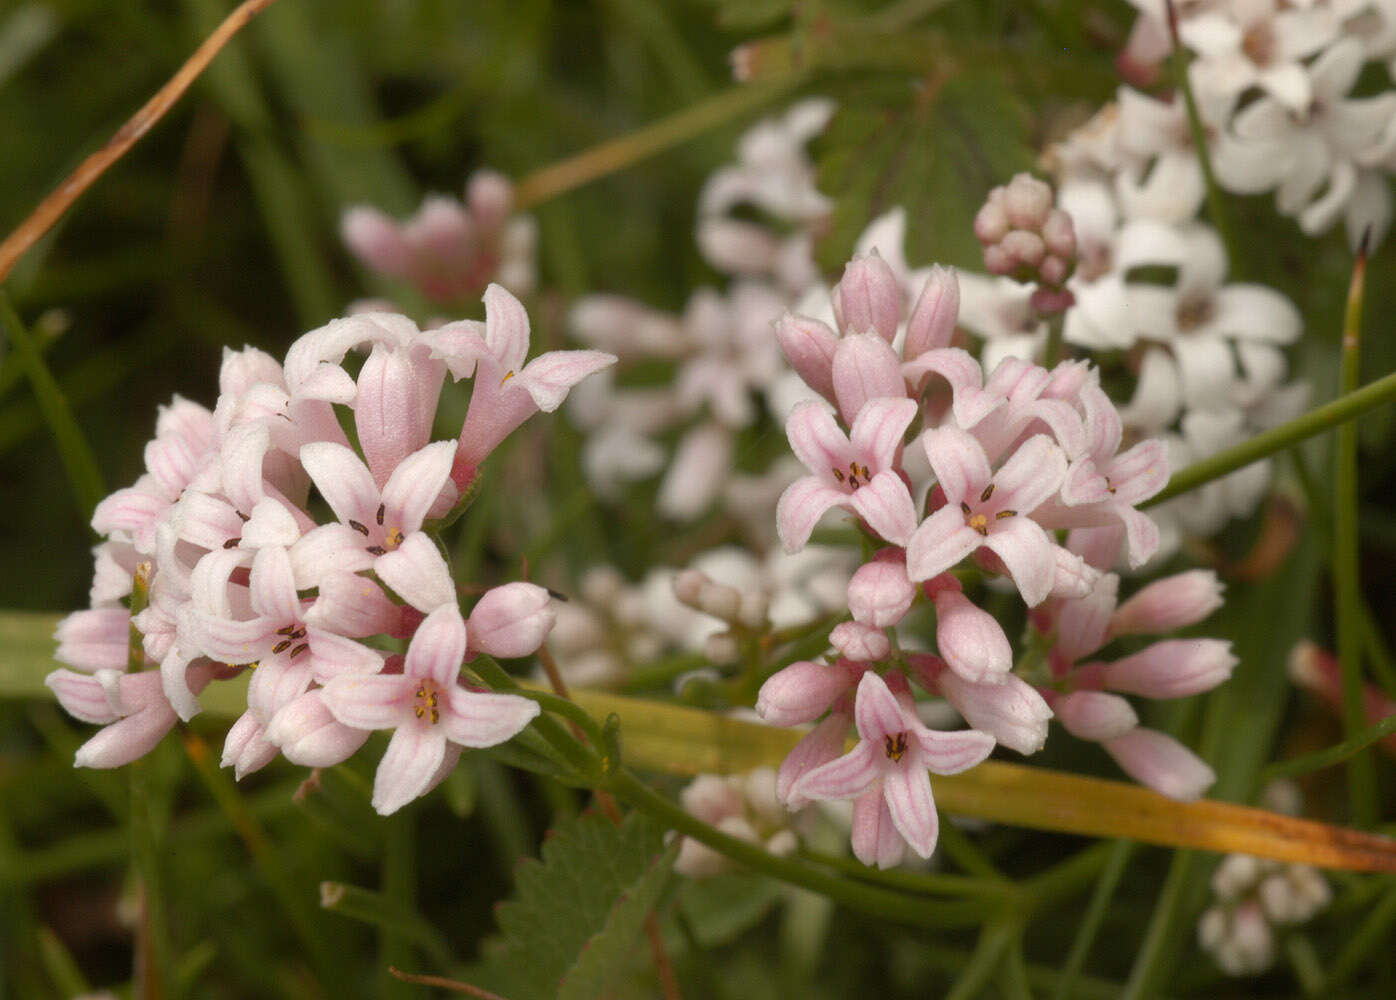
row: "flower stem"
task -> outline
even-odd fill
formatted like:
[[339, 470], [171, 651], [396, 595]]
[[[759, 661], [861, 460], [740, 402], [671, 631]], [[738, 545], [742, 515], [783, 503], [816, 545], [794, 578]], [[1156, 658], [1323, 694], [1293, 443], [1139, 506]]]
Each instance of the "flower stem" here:
[[1305, 774], [1343, 762], [1388, 736], [1396, 732], [1396, 715], [1392, 715], [1373, 725], [1362, 730], [1343, 742], [1312, 753], [1273, 764], [1262, 771], [1260, 780], [1262, 785], [1274, 780]]
[[1205, 181], [1208, 214], [1226, 246], [1233, 271], [1239, 270], [1242, 260], [1232, 239], [1221, 191], [1215, 177], [1208, 149], [1206, 131], [1191, 83], [1188, 69], [1191, 60], [1179, 37], [1178, 20], [1174, 0], [1165, 0], [1172, 52], [1170, 61], [1176, 87], [1184, 102], [1196, 156]]
[[1132, 841], [1118, 840], [1113, 843], [1085, 914], [1082, 919], [1051, 1000], [1069, 1000], [1085, 962], [1090, 953], [1121, 878], [1136, 847]]
[[693, 838], [752, 870], [813, 891], [847, 907], [897, 922], [931, 929], [977, 926], [1001, 901], [935, 901], [836, 876], [792, 858], [779, 857], [754, 844], [730, 836], [692, 816], [675, 803], [656, 792], [627, 769], [621, 769], [609, 777], [605, 786], [621, 799], [656, 818], [679, 833]]
[[516, 204], [521, 209], [530, 207], [632, 165], [642, 160], [688, 141], [709, 130], [757, 109], [793, 90], [803, 78], [801, 74], [791, 73], [772, 80], [733, 88], [626, 135], [611, 140], [526, 175], [516, 185]]
[[1342, 396], [1297, 418], [1187, 467], [1172, 476], [1167, 486], [1158, 494], [1139, 506], [1150, 507], [1190, 491], [1303, 441], [1354, 419], [1367, 411], [1396, 399], [1396, 372]]
[[1044, 361], [1044, 368], [1052, 369], [1062, 359], [1065, 312], [1058, 312], [1048, 318], [1048, 338], [1045, 346]]
[[[1364, 639], [1362, 622], [1358, 508], [1359, 504], [1357, 427], [1350, 423], [1338, 431], [1334, 471], [1333, 569], [1338, 658], [1341, 670], [1344, 732], [1350, 742], [1365, 729], [1362, 668]], [[1364, 234], [1352, 274], [1345, 313], [1340, 374], [1340, 392], [1347, 395], [1356, 388], [1360, 378], [1360, 352], [1368, 234]], [[1358, 827], [1368, 827], [1376, 821], [1378, 796], [1374, 758], [1361, 747], [1348, 760], [1348, 782], [1352, 820]]]
[[107, 493], [101, 473], [92, 450], [75, 418], [69, 402], [49, 369], [31, 335], [15, 311], [7, 295], [0, 289], [0, 323], [5, 329], [10, 345], [28, 377], [40, 410], [54, 437], [77, 504], [84, 520], [89, 519], [95, 507]]

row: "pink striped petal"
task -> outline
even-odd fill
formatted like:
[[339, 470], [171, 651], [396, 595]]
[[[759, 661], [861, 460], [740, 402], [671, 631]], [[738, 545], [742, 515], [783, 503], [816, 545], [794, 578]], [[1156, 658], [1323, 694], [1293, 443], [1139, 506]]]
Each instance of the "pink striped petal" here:
[[899, 766], [888, 770], [883, 779], [883, 795], [894, 826], [909, 846], [922, 858], [929, 858], [933, 852], [938, 838], [938, 819], [929, 778], [925, 770], [919, 767]]
[[1061, 448], [1046, 435], [1036, 435], [1021, 445], [994, 476], [994, 491], [991, 502], [993, 511], [1012, 510], [1019, 514], [1029, 514], [1058, 491], [1065, 477], [1068, 465], [1066, 457]]
[[871, 400], [859, 413], [852, 425], [849, 439], [853, 452], [876, 472], [892, 468], [908, 427], [918, 414], [919, 408], [914, 400], [902, 398], [882, 398]]
[[280, 748], [282, 754], [294, 764], [311, 767], [331, 767], [348, 759], [367, 741], [371, 731], [351, 728], [338, 722], [323, 703], [320, 691], [314, 690], [301, 695], [276, 713], [266, 731], [267, 739]]
[[961, 502], [978, 503], [980, 495], [990, 483], [992, 475], [984, 449], [972, 434], [953, 426], [946, 426], [926, 431], [921, 440], [933, 470], [950, 506], [956, 509]]
[[427, 615], [414, 635], [407, 651], [404, 666], [405, 675], [414, 678], [430, 679], [442, 686], [454, 684], [466, 652], [467, 640], [466, 625], [455, 605], [443, 605]]
[[517, 372], [522, 369], [529, 348], [530, 338], [530, 325], [526, 310], [518, 299], [502, 286], [492, 282], [487, 288], [483, 296], [486, 313], [484, 340], [491, 353], [503, 369]]
[[378, 576], [392, 591], [419, 611], [429, 613], [440, 607], [448, 605], [456, 607], [455, 587], [444, 559], [434, 542], [421, 531], [410, 534], [397, 549], [379, 557], [373, 565]]
[[532, 700], [514, 695], [473, 692], [455, 685], [449, 692], [448, 711], [443, 712], [442, 729], [449, 740], [464, 747], [479, 748], [494, 746], [507, 741], [523, 730], [539, 713], [539, 705]]
[[777, 531], [786, 552], [793, 553], [803, 547], [816, 525], [828, 510], [845, 502], [848, 495], [826, 484], [816, 476], [807, 476], [791, 484], [780, 496], [776, 509]]
[[897, 545], [906, 545], [917, 527], [917, 513], [907, 485], [896, 472], [889, 470], [877, 473], [871, 481], [853, 491], [848, 502], [875, 533], [887, 541]]
[[837, 423], [833, 414], [825, 404], [815, 400], [798, 403], [792, 410], [786, 422], [786, 431], [792, 450], [809, 471], [822, 481], [826, 481], [834, 469], [845, 471], [853, 454], [849, 440]]
[[898, 831], [889, 811], [883, 791], [880, 787], [873, 787], [855, 800], [851, 832], [851, 845], [856, 857], [865, 864], [886, 869], [901, 864], [905, 851], [905, 842]]
[[992, 736], [974, 729], [955, 731], [932, 730], [918, 724], [913, 733], [921, 754], [920, 763], [933, 772], [942, 775], [956, 774], [973, 767], [984, 761], [993, 751], [995, 742]]
[[414, 692], [420, 684], [419, 679], [402, 675], [377, 674], [373, 675], [343, 675], [330, 679], [324, 686], [321, 697], [325, 705], [338, 721], [345, 725], [360, 729], [375, 730], [392, 728], [414, 722], [411, 709]]
[[792, 798], [810, 800], [847, 800], [860, 795], [877, 781], [880, 773], [878, 755], [881, 751], [866, 742], [860, 742], [851, 752], [808, 771], [792, 788]]
[[379, 491], [368, 468], [352, 450], [342, 445], [330, 442], [313, 442], [303, 446], [300, 451], [301, 462], [317, 488], [341, 523], [347, 524], [352, 521], [367, 525], [372, 523], [381, 500]]
[[909, 729], [917, 720], [908, 718], [903, 708], [882, 677], [870, 671], [863, 674], [857, 690], [855, 704], [855, 722], [863, 743], [880, 747], [885, 737], [895, 735]]
[[250, 597], [252, 608], [257, 614], [268, 618], [282, 625], [300, 621], [302, 612], [301, 605], [297, 593], [290, 559], [286, 549], [278, 546], [259, 550], [253, 561], [250, 579]]
[[427, 791], [445, 757], [446, 743], [445, 735], [438, 727], [413, 724], [406, 724], [395, 730], [376, 772], [372, 800], [373, 807], [380, 815], [389, 815], [420, 796]]
[[906, 548], [908, 577], [914, 582], [929, 579], [953, 567], [978, 548], [983, 539], [976, 531], [968, 526], [960, 509], [952, 504], [941, 508], [920, 524], [909, 540]]
[[1028, 517], [1016, 516], [994, 523], [984, 543], [1002, 560], [1025, 602], [1030, 607], [1036, 606], [1048, 597], [1053, 587], [1056, 571], [1055, 545], [1043, 529]]
[[307, 640], [309, 644], [309, 669], [315, 680], [323, 684], [332, 678], [344, 674], [371, 674], [380, 671], [384, 664], [384, 654], [346, 637], [313, 626], [307, 628]]
[[841, 711], [835, 711], [801, 739], [785, 758], [777, 773], [777, 797], [791, 810], [799, 809], [811, 800], [796, 792], [800, 781], [808, 773], [838, 757], [844, 748], [851, 719]]
[[614, 355], [598, 351], [571, 350], [547, 352], [534, 359], [519, 373], [516, 382], [517, 386], [528, 393], [537, 409], [543, 412], [554, 412], [566, 398], [570, 389], [585, 378], [615, 364], [619, 359]]
[[79, 670], [90, 673], [100, 669], [125, 670], [128, 664], [130, 637], [130, 613], [125, 607], [97, 608], [75, 612], [64, 617], [57, 626], [54, 637], [58, 645], [54, 658]]
[[452, 440], [429, 444], [406, 458], [392, 472], [382, 493], [386, 522], [406, 535], [420, 529], [426, 514], [447, 484], [457, 445]]

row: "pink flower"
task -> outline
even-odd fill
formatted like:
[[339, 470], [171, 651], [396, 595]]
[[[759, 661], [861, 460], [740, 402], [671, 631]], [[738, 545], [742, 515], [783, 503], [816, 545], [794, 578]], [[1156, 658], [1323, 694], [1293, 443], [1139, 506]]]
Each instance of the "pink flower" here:
[[379, 814], [388, 815], [429, 790], [454, 765], [462, 747], [480, 748], [497, 745], [517, 735], [540, 712], [537, 703], [518, 696], [470, 691], [456, 683], [459, 669], [467, 649], [467, 628], [457, 608], [447, 605], [432, 612], [421, 624], [408, 647], [402, 674], [344, 675], [329, 680], [321, 695], [324, 704], [339, 723], [360, 730], [394, 729], [394, 733], [376, 773], [372, 803]]
[[462, 491], [471, 481], [480, 463], [516, 428], [537, 411], [552, 412], [564, 401], [570, 388], [586, 376], [616, 363], [616, 356], [595, 351], [550, 351], [525, 364], [530, 338], [529, 320], [521, 303], [503, 287], [492, 283], [484, 294], [486, 321], [457, 321], [424, 336], [435, 358], [443, 359], [456, 380], [474, 375], [473, 392], [460, 438], [451, 477]]
[[904, 398], [879, 398], [869, 403], [854, 421], [850, 435], [844, 434], [825, 405], [811, 401], [796, 406], [787, 422], [787, 434], [794, 452], [812, 474], [796, 481], [782, 493], [777, 506], [777, 527], [787, 553], [803, 547], [819, 518], [835, 505], [859, 514], [877, 534], [896, 544], [905, 544], [915, 526], [916, 514], [907, 485], [895, 467], [904, 434], [917, 412], [915, 401]]
[[992, 471], [984, 449], [974, 436], [953, 426], [927, 431], [922, 440], [947, 502], [918, 527], [906, 547], [909, 578], [924, 581], [949, 569], [984, 545], [1002, 561], [1029, 607], [1041, 603], [1052, 590], [1056, 566], [1055, 545], [1043, 528], [1030, 518], [1034, 510], [1056, 492], [1066, 471], [1067, 462], [1060, 448], [1045, 435], [1036, 435], [1021, 445], [996, 473]]
[[530, 655], [542, 645], [556, 618], [551, 596], [545, 588], [527, 582], [514, 582], [487, 590], [469, 614], [467, 652], [469, 656], [481, 652], [497, 657], [514, 658]]
[[907, 576], [904, 549], [889, 547], [877, 552], [873, 560], [864, 564], [852, 575], [847, 588], [847, 605], [855, 621], [877, 628], [886, 628], [898, 624], [910, 608], [917, 595], [917, 587]]
[[852, 691], [867, 668], [867, 664], [840, 657], [833, 665], [800, 660], [785, 667], [766, 680], [758, 695], [756, 710], [763, 720], [775, 726], [792, 726], [814, 721], [844, 695]]
[[842, 277], [831, 293], [831, 304], [840, 328], [847, 334], [877, 334], [890, 344], [895, 337], [901, 320], [902, 306], [902, 291], [896, 275], [875, 249], [865, 256], [856, 256], [848, 262]]
[[858, 687], [854, 713], [860, 740], [852, 751], [803, 775], [794, 789], [795, 796], [818, 800], [855, 799], [852, 844], [855, 855], [866, 864], [888, 867], [900, 861], [905, 843], [924, 859], [932, 854], [938, 837], [938, 821], [927, 770], [940, 774], [954, 774], [981, 763], [993, 749], [994, 738], [975, 730], [950, 733], [930, 730], [919, 721], [907, 692], [900, 699], [877, 673], [865, 673]]
[[[45, 681], [66, 711], [82, 721], [104, 727], [77, 750], [75, 766], [101, 768], [120, 767], [148, 753], [176, 723], [178, 717], [163, 693], [159, 671], [147, 671], [130, 674], [107, 673], [106, 678], [60, 669], [50, 674]], [[190, 671], [189, 684], [197, 692], [210, 681], [210, 670], [205, 666]]]

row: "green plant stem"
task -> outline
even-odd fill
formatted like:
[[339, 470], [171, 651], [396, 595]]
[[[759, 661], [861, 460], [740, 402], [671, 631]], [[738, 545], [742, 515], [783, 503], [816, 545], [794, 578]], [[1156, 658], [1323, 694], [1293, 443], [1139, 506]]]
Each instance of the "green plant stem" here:
[[1016, 890], [1012, 883], [1000, 878], [987, 879], [973, 876], [909, 871], [895, 868], [887, 870], [868, 867], [854, 859], [803, 849], [798, 855], [804, 859], [833, 868], [851, 877], [905, 891], [924, 894], [935, 893], [962, 896], [978, 896], [993, 895], [1016, 897]]
[[1297, 776], [1330, 767], [1349, 759], [1386, 737], [1396, 732], [1396, 714], [1359, 732], [1349, 739], [1327, 748], [1295, 758], [1270, 765], [1261, 772], [1261, 784], [1278, 779]]
[[320, 885], [321, 905], [323, 909], [371, 924], [395, 936], [399, 936], [419, 946], [441, 969], [451, 966], [451, 955], [445, 939], [439, 931], [411, 908], [404, 908], [392, 896], [345, 883], [326, 881]]
[[136, 952], [133, 995], [140, 1000], [156, 1000], [166, 995], [173, 952], [167, 926], [160, 864], [162, 836], [156, 820], [156, 806], [153, 799], [151, 760], [138, 760], [129, 765], [131, 800], [129, 833], [132, 859], [138, 878], [139, 915], [135, 943]]
[[1347, 944], [1332, 963], [1326, 984], [1327, 996], [1337, 996], [1335, 989], [1348, 982], [1377, 949], [1390, 949], [1392, 925], [1396, 924], [1396, 885], [1392, 885], [1381, 899], [1369, 912], [1365, 921], [1349, 939]]
[[1005, 953], [1021, 935], [1023, 927], [1019, 918], [1003, 916], [983, 926], [975, 950], [950, 992], [945, 995], [945, 1000], [970, 1000], [980, 995], [984, 987], [999, 968], [1000, 960]]
[[930, 900], [833, 875], [792, 858], [778, 857], [749, 842], [729, 836], [691, 815], [675, 803], [656, 792], [625, 768], [610, 776], [604, 785], [605, 789], [659, 820], [679, 833], [693, 838], [752, 870], [813, 891], [847, 907], [900, 923], [932, 929], [977, 926], [999, 903], [998, 899], [982, 903], [971, 901], [942, 902]]
[[[1338, 430], [1334, 461], [1333, 573], [1338, 656], [1342, 681], [1342, 716], [1345, 733], [1349, 742], [1363, 730], [1366, 720], [1363, 699], [1363, 645], [1358, 514], [1359, 500], [1357, 427], [1349, 423]], [[1344, 397], [1355, 390], [1360, 378], [1360, 350], [1366, 266], [1366, 234], [1353, 269], [1344, 320], [1339, 391]], [[1361, 748], [1348, 759], [1348, 782], [1352, 820], [1359, 827], [1369, 827], [1376, 821], [1378, 796], [1374, 758]]]
[[1350, 421], [1369, 410], [1396, 399], [1396, 372], [1344, 395], [1293, 420], [1255, 436], [1239, 445], [1221, 451], [1174, 474], [1161, 492], [1138, 506], [1145, 509], [1190, 491], [1276, 453], [1292, 447], [1302, 441]]
[[[378, 947], [380, 967], [376, 993], [382, 997], [410, 997], [414, 992], [385, 972], [387, 967], [408, 964], [413, 960], [412, 946], [414, 937], [407, 928], [423, 921], [411, 921], [407, 915], [415, 916], [416, 876], [413, 813], [407, 809], [385, 819], [383, 852], [380, 864], [380, 882], [384, 911], [399, 917], [379, 923]], [[439, 963], [450, 954], [444, 950], [431, 953]], [[322, 904], [326, 894], [322, 885]]]
[[516, 204], [522, 210], [567, 192], [697, 137], [705, 132], [758, 109], [790, 92], [802, 81], [802, 75], [791, 73], [772, 80], [749, 84], [730, 89], [654, 123], [526, 175], [516, 185]]
[[1180, 851], [1175, 854], [1157, 902], [1143, 942], [1139, 948], [1125, 988], [1120, 995], [1121, 1000], [1141, 1000], [1158, 994], [1162, 979], [1170, 971], [1166, 960], [1173, 951], [1171, 940], [1196, 858], [1195, 851]]
[[0, 289], [0, 318], [15, 356], [24, 369], [43, 417], [55, 439], [76, 502], [85, 522], [90, 519], [93, 510], [107, 493], [95, 456], [80, 428], [66, 398], [44, 360], [39, 348], [15, 311], [7, 294]]
[[1167, 14], [1172, 50], [1170, 62], [1175, 86], [1183, 99], [1195, 152], [1205, 183], [1208, 213], [1227, 250], [1233, 271], [1240, 271], [1244, 262], [1234, 241], [1222, 196], [1212, 165], [1207, 143], [1207, 133], [1190, 80], [1189, 69], [1190, 57], [1179, 37], [1177, 19], [1173, 5], [1169, 2]]
[[1048, 338], [1045, 346], [1044, 359], [1044, 368], [1053, 368], [1061, 360], [1064, 344], [1064, 322], [1065, 312], [1060, 312], [1048, 318]]
[[1114, 842], [1080, 925], [1052, 995], [1052, 1000], [1071, 1000], [1082, 969], [1089, 955], [1123, 874], [1136, 847], [1132, 841], [1119, 840]]

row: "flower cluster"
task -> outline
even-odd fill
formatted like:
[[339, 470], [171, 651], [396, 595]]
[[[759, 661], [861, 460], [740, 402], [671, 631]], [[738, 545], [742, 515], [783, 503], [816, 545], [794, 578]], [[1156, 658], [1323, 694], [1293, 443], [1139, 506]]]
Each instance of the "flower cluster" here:
[[[719, 503], [742, 522], [753, 541], [763, 548], [769, 544], [769, 505], [794, 476], [788, 465], [773, 467], [766, 476], [736, 473], [737, 436], [760, 421], [763, 409], [778, 421], [808, 392], [786, 369], [768, 332], [772, 322], [822, 281], [813, 258], [814, 241], [832, 206], [817, 190], [805, 144], [826, 125], [834, 110], [831, 102], [811, 98], [796, 104], [781, 117], [759, 121], [739, 140], [737, 162], [722, 167], [709, 178], [698, 199], [697, 245], [708, 263], [734, 280], [727, 289], [701, 288], [692, 295], [681, 315], [672, 316], [616, 294], [584, 296], [572, 309], [568, 326], [579, 341], [619, 355], [624, 368], [658, 360], [675, 365], [674, 390], [599, 378], [577, 394], [568, 412], [587, 436], [582, 463], [590, 485], [602, 497], [615, 498], [625, 482], [647, 479], [664, 470], [655, 502], [660, 515], [689, 522]], [[662, 440], [678, 434], [672, 455]], [[749, 218], [752, 211], [770, 223]]]
[[[777, 792], [792, 808], [811, 800], [854, 799], [853, 848], [860, 860], [884, 866], [899, 862], [906, 846], [925, 858], [933, 851], [938, 829], [927, 770], [949, 774], [981, 762], [998, 742], [1026, 755], [1041, 748], [1052, 712], [1049, 702], [1105, 689], [1176, 698], [1224, 680], [1233, 661], [1225, 644], [1204, 640], [1164, 643], [1109, 665], [1074, 665], [1114, 635], [1167, 631], [1198, 620], [1215, 607], [1220, 592], [1209, 573], [1155, 585], [1112, 614], [1118, 577], [1102, 572], [1121, 559], [1136, 567], [1156, 554], [1157, 528], [1137, 506], [1163, 488], [1168, 476], [1167, 450], [1155, 439], [1124, 447], [1121, 418], [1088, 364], [1070, 361], [1050, 370], [1008, 357], [987, 376], [971, 354], [950, 345], [960, 308], [956, 274], [934, 267], [912, 298], [898, 269], [874, 250], [851, 261], [830, 298], [836, 328], [809, 316], [785, 315], [776, 329], [788, 362], [823, 399], [795, 406], [786, 433], [807, 474], [786, 488], [777, 507], [778, 531], [788, 551], [803, 547], [819, 520], [835, 509], [853, 516], [874, 552], [849, 581], [846, 603], [853, 617], [830, 632], [831, 662], [798, 661], [772, 676], [761, 689], [756, 710], [777, 726], [819, 722], [780, 767]], [[1052, 675], [1019, 677], [1004, 628], [967, 596], [959, 575], [969, 566], [1012, 584], [1056, 648]], [[1132, 725], [1116, 725], [1114, 752], [1145, 780], [1179, 772], [1157, 733], [1125, 734]], [[928, 729], [918, 715], [912, 683], [949, 701], [974, 729], [956, 732]], [[896, 628], [919, 601], [934, 606], [936, 653], [904, 649]], [[1179, 797], [1199, 794], [1197, 780], [1149, 783]], [[861, 737], [853, 752], [840, 756], [851, 723]], [[1071, 530], [1062, 545], [1056, 530]]]
[[341, 235], [347, 247], [369, 270], [407, 282], [434, 302], [459, 303], [479, 295], [489, 283], [496, 282], [518, 295], [527, 295], [535, 285], [536, 225], [532, 217], [513, 215], [514, 189], [508, 178], [490, 170], [477, 171], [467, 183], [464, 203], [450, 196], [428, 195], [412, 218], [400, 223], [371, 205], [348, 208], [341, 221]]
[[[1176, 3], [1178, 39], [1192, 55], [1189, 77], [1205, 127], [1217, 182], [1229, 191], [1251, 194], [1275, 190], [1278, 211], [1297, 220], [1305, 234], [1321, 234], [1342, 218], [1353, 246], [1370, 228], [1374, 243], [1381, 240], [1392, 218], [1388, 176], [1396, 167], [1396, 89], [1369, 98], [1350, 95], [1368, 63], [1389, 64], [1396, 52], [1396, 13], [1389, 4], [1367, 0], [1289, 4], [1273, 0]], [[1126, 197], [1169, 206], [1177, 219], [1194, 216], [1206, 193], [1180, 95], [1165, 103], [1124, 87], [1120, 95], [1120, 129], [1127, 162], [1120, 183]], [[1131, 0], [1141, 11], [1119, 63], [1127, 78], [1147, 86], [1172, 47], [1163, 0]]]
[[[299, 764], [325, 767], [352, 756], [374, 730], [394, 730], [375, 782], [373, 805], [390, 813], [442, 780], [464, 747], [491, 746], [513, 737], [538, 713], [534, 701], [470, 688], [460, 678], [461, 663], [478, 654], [516, 658], [536, 651], [554, 621], [550, 594], [521, 581], [486, 590], [466, 615], [431, 527], [468, 501], [481, 462], [532, 413], [557, 409], [572, 385], [615, 360], [596, 351], [551, 352], [527, 362], [530, 324], [518, 300], [494, 284], [485, 293], [486, 321], [461, 321], [424, 333], [404, 316], [372, 312], [337, 320], [296, 340], [282, 362], [252, 348], [225, 354], [215, 409], [178, 398], [160, 414], [142, 478], [99, 504], [92, 525], [106, 540], [97, 547], [91, 609], [68, 616], [58, 627], [58, 659], [72, 668], [51, 673], [48, 684], [71, 715], [104, 728], [78, 750], [78, 765], [117, 767], [148, 752], [175, 723], [200, 711], [199, 694], [209, 685], [251, 670], [246, 710], [229, 732], [222, 758], [240, 777], [269, 763], [279, 753]], [[470, 405], [457, 440], [431, 441], [446, 373], [474, 379]], [[354, 378], [343, 365], [351, 349], [367, 354]], [[344, 431], [337, 410], [352, 418], [354, 440]]]
[[[763, 846], [771, 854], [782, 856], [792, 854], [799, 844], [798, 833], [792, 821], [798, 820], [787, 811], [776, 796], [776, 774], [769, 768], [761, 768], [745, 774], [728, 776], [701, 775], [682, 791], [680, 801], [685, 810], [704, 822], [733, 837]], [[731, 870], [733, 865], [725, 856], [690, 838], [684, 838], [674, 865], [676, 871], [689, 877], [708, 877]]]

